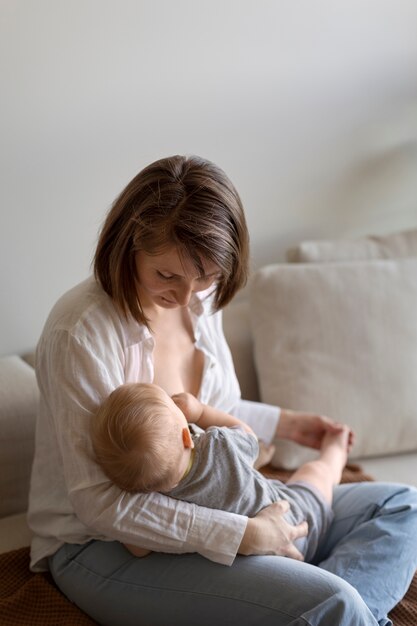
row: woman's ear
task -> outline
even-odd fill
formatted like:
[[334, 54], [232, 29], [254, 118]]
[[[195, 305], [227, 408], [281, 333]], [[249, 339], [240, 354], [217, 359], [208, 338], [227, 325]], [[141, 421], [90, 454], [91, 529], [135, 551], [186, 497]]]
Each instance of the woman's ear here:
[[183, 443], [185, 448], [194, 448], [194, 442], [191, 435], [190, 431], [188, 427], [184, 427], [182, 430], [182, 437]]

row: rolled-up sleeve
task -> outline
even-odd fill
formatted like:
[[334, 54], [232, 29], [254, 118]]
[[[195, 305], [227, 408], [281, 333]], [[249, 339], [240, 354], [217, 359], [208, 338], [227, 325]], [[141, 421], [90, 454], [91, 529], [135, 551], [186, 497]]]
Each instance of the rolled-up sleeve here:
[[73, 493], [71, 498], [78, 516], [91, 529], [109, 538], [160, 552], [173, 553], [197, 552], [209, 559], [225, 565], [231, 565], [237, 553], [247, 525], [247, 517], [202, 507], [172, 499], [159, 493], [130, 495], [122, 494], [113, 486], [106, 486], [105, 493], [99, 488], [92, 486], [83, 492]]
[[276, 431], [280, 416], [280, 408], [272, 405], [240, 399], [232, 411], [233, 415], [245, 422], [253, 429], [258, 438], [269, 444], [274, 440]]

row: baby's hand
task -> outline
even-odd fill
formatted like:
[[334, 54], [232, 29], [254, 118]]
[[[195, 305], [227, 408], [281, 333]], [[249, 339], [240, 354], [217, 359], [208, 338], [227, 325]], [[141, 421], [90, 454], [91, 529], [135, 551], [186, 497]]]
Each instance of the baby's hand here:
[[196, 397], [189, 393], [183, 392], [172, 396], [172, 399], [184, 414], [186, 418], [189, 423], [197, 423], [201, 416], [203, 411], [203, 405]]

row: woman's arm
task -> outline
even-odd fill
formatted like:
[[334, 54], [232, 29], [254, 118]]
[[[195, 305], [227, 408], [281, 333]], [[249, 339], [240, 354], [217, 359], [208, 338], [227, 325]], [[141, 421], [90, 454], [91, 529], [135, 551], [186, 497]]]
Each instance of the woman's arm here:
[[251, 427], [259, 439], [268, 444], [272, 442], [276, 436], [276, 432], [280, 419], [280, 415], [281, 411], [278, 407], [259, 402], [247, 401], [249, 400], [238, 399], [230, 410], [231, 413]]
[[[314, 413], [282, 409], [264, 403], [248, 401], [240, 399], [232, 412], [251, 426], [258, 437], [268, 444], [277, 438], [290, 440], [307, 447], [319, 449], [324, 435], [328, 432], [338, 432], [344, 426], [327, 417]], [[350, 433], [349, 450], [354, 443], [354, 434]]]
[[[180, 502], [162, 494], [127, 494], [111, 484], [95, 462], [89, 434], [90, 423], [101, 401], [115, 388], [124, 382], [123, 352], [119, 355], [113, 336], [107, 336], [102, 352], [91, 350], [89, 344], [60, 331], [52, 338], [48, 338], [48, 350], [39, 349], [38, 377], [41, 394], [41, 408], [39, 440], [42, 449], [37, 450], [37, 486], [29, 522], [37, 535], [63, 541], [70, 535], [75, 542], [79, 537], [80, 543], [90, 538], [103, 539], [109, 538], [151, 550], [173, 553], [197, 552], [214, 561], [229, 565], [233, 562], [246, 529], [247, 517]], [[108, 354], [113, 354], [113, 362], [111, 367], [108, 360]]]
[[[276, 555], [289, 557], [300, 561], [305, 560], [294, 544], [294, 540], [306, 536], [308, 532], [308, 527], [306, 521], [298, 526], [292, 526], [286, 522], [283, 516], [289, 509], [289, 504], [285, 501], [280, 501], [263, 509], [255, 518], [249, 518], [245, 531], [239, 546], [238, 553], [245, 556], [254, 555]], [[124, 544], [127, 549], [135, 556], [141, 558], [146, 556], [152, 552], [131, 544]]]
[[[344, 429], [344, 425], [336, 422], [327, 417], [313, 413], [304, 412], [282, 409], [281, 416], [276, 431], [276, 437], [290, 440], [307, 447], [319, 449], [324, 435], [329, 432], [337, 433]], [[349, 451], [354, 443], [354, 435], [352, 430], [349, 435]]]

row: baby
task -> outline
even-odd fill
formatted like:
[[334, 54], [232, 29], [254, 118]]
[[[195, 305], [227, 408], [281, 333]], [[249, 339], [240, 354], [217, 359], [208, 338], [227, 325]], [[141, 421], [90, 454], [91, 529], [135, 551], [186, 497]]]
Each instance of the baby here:
[[[249, 426], [232, 416], [202, 403], [191, 394], [182, 393], [169, 397], [164, 390], [153, 384], [132, 383], [123, 385], [116, 389], [101, 406], [92, 424], [92, 441], [96, 459], [109, 479], [122, 489], [131, 492], [144, 492], [159, 491], [174, 498], [251, 517], [270, 504], [283, 499], [289, 501], [290, 509], [286, 516], [287, 521], [295, 525], [307, 519], [309, 530], [308, 536], [297, 540], [296, 545], [307, 561], [312, 562], [320, 539], [326, 532], [333, 518], [331, 508], [333, 487], [340, 482], [352, 436], [348, 427], [341, 425], [339, 431], [324, 436], [318, 459], [305, 464], [293, 473], [286, 484], [263, 476], [253, 466], [259, 451], [258, 440]], [[194, 435], [190, 432], [189, 422], [205, 430]], [[140, 557], [145, 552], [129, 545], [129, 549]]]

